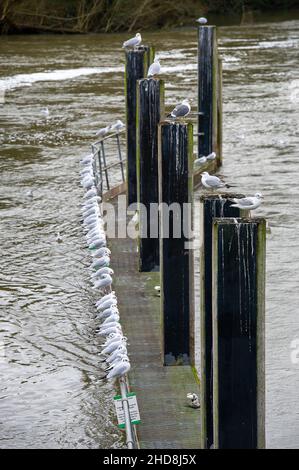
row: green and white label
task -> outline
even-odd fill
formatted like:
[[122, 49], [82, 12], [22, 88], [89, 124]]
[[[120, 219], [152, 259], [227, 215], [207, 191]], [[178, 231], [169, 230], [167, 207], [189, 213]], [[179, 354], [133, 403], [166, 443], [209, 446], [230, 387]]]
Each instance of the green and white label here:
[[[128, 393], [127, 396], [131, 421], [132, 424], [139, 424], [140, 422], [140, 416], [139, 411], [136, 394], [134, 393]], [[125, 428], [125, 419], [122, 399], [121, 395], [118, 395], [114, 397], [114, 401], [118, 422], [118, 426], [123, 429]]]

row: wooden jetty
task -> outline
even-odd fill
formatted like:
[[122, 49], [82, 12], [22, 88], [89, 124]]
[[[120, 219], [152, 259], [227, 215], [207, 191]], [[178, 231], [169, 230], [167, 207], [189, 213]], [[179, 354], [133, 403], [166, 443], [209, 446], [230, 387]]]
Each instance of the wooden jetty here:
[[[200, 211], [194, 210], [194, 191], [200, 184], [202, 171], [215, 172], [222, 163], [222, 69], [217, 48], [216, 27], [199, 25], [198, 34], [199, 45], [198, 90], [198, 148], [193, 152], [193, 125], [187, 120], [174, 121], [164, 119], [164, 86], [159, 80], [144, 78], [152, 52], [147, 46], [126, 54], [127, 154], [127, 182], [110, 189], [104, 147], [98, 155], [101, 173], [98, 181], [107, 180], [107, 189], [102, 198], [113, 203], [117, 224], [125, 236], [110, 239], [111, 262], [116, 275], [113, 286], [117, 294], [122, 327], [129, 341], [129, 353], [132, 367], [129, 374], [130, 389], [137, 394], [142, 422], [136, 428], [140, 448], [184, 449], [201, 448], [265, 448], [265, 369], [264, 365], [265, 293], [265, 219], [247, 219], [249, 212], [233, 207], [231, 198], [244, 196], [237, 194], [205, 194], [200, 197]], [[148, 211], [153, 203], [163, 204], [159, 209], [158, 241], [127, 236], [128, 216], [126, 209], [132, 202], [139, 218], [139, 228], [145, 223], [140, 214], [141, 205]], [[200, 263], [194, 267], [194, 254], [186, 244], [190, 242], [195, 218], [201, 220], [195, 238], [200, 239]], [[191, 216], [187, 216], [187, 236], [182, 219], [168, 209], [175, 204], [182, 209], [186, 203], [191, 209]], [[201, 410], [191, 407], [187, 399], [189, 392], [201, 396]], [[174, 224], [165, 238], [164, 213], [169, 224], [178, 220], [179, 234], [175, 235]], [[194, 168], [194, 160], [215, 152], [217, 156]], [[118, 213], [118, 195], [126, 193], [125, 210]], [[194, 302], [194, 292], [200, 291], [200, 302]], [[201, 355], [200, 372], [195, 358], [199, 356], [199, 348]], [[161, 298], [154, 287], [160, 286]], [[125, 394], [123, 400], [129, 408]], [[119, 155], [121, 170], [123, 162]]]
[[[129, 376], [131, 390], [137, 394], [141, 418], [141, 424], [136, 426], [140, 448], [200, 448], [200, 410], [191, 408], [188, 404], [186, 396], [190, 392], [199, 394], [199, 383], [194, 368], [189, 365], [177, 367], [164, 367], [162, 360], [162, 345], [160, 307], [160, 300], [154, 287], [160, 284], [160, 277], [158, 272], [143, 273], [138, 271], [138, 264], [137, 241], [130, 238], [111, 239], [109, 244], [111, 248], [113, 268], [117, 274], [114, 286], [117, 294], [123, 329], [129, 340], [129, 349], [132, 368]], [[125, 223], [125, 220], [118, 220], [118, 223]]]

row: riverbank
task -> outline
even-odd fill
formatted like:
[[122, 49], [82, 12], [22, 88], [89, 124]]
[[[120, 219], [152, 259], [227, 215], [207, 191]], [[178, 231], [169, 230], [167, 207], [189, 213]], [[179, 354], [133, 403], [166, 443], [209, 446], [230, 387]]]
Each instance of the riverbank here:
[[109, 5], [101, 0], [90, 2], [83, 0], [76, 2], [72, 0], [66, 0], [62, 2], [51, 1], [39, 2], [35, 0], [11, 1], [5, 0], [0, 7], [0, 34], [49, 33], [101, 33], [142, 30], [156, 30], [193, 25], [194, 18], [203, 15], [209, 16], [209, 21], [217, 25], [250, 23], [262, 21], [264, 16], [271, 14], [275, 22], [275, 17], [289, 17], [294, 11], [294, 17], [298, 18], [299, 10], [294, 8], [298, 3], [294, 0], [276, 0], [272, 1], [248, 0], [245, 8], [243, 0], [237, 1], [224, 1], [216, 0], [210, 1], [180, 0], [175, 3], [169, 0], [161, 2], [145, 0], [141, 4], [140, 0], [129, 0], [125, 2], [121, 0], [116, 0]]

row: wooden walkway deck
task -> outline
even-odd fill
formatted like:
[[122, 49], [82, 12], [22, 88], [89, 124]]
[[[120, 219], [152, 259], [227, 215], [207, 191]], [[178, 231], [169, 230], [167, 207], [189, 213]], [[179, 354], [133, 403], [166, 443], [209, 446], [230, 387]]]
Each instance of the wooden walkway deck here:
[[199, 385], [191, 366], [177, 366], [163, 367], [161, 360], [161, 333], [160, 300], [153, 286], [160, 284], [159, 273], [139, 273], [137, 267], [137, 242], [128, 238], [124, 239], [112, 239], [108, 242], [112, 252], [111, 259], [111, 265], [115, 272], [115, 281], [114, 288], [117, 294], [123, 329], [129, 341], [129, 351], [132, 368], [129, 375], [130, 387], [137, 395], [141, 418], [141, 422], [137, 427], [140, 448], [155, 449], [191, 449], [200, 447], [200, 410], [190, 408], [187, 403], [186, 396], [189, 391], [199, 394]]

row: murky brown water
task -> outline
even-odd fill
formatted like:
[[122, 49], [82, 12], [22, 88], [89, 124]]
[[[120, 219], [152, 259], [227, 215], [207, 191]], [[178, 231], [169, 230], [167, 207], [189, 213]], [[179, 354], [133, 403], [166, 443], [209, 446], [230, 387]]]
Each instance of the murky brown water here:
[[[87, 36], [27, 36], [0, 38], [0, 88], [6, 88], [4, 105], [0, 106], [1, 145], [0, 150], [1, 183], [0, 190], [2, 268], [0, 276], [1, 287], [0, 362], [0, 447], [118, 447], [122, 445], [121, 436], [113, 423], [112, 389], [100, 382], [97, 360], [98, 342], [94, 335], [93, 307], [86, 266], [88, 262], [83, 246], [79, 208], [82, 192], [78, 182], [78, 159], [86, 152], [97, 128], [118, 118], [124, 119], [122, 35], [91, 35]], [[267, 276], [267, 442], [269, 447], [299, 447], [299, 364], [290, 363], [291, 342], [299, 336], [298, 310], [299, 252], [297, 207], [298, 203], [298, 122], [299, 80], [297, 68], [299, 20], [284, 22], [219, 28], [220, 43], [224, 64], [224, 165], [221, 170], [227, 180], [238, 185], [236, 190], [250, 194], [260, 189], [266, 197], [265, 204], [255, 213], [269, 217], [271, 232], [268, 236]], [[144, 34], [144, 41], [154, 43], [163, 64], [166, 80], [166, 105], [170, 106], [187, 96], [196, 98], [196, 35], [194, 30]], [[39, 110], [47, 105], [51, 116], [46, 120]], [[63, 235], [63, 244], [54, 241], [57, 230]], [[34, 196], [31, 200], [25, 194], [32, 188]]]

